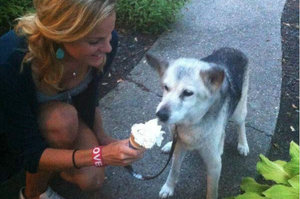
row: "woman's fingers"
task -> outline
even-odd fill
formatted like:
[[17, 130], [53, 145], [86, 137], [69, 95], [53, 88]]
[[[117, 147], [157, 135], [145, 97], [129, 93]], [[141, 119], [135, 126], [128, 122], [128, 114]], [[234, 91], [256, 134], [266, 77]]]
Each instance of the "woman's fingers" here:
[[130, 148], [128, 144], [129, 140], [129, 139], [119, 141], [115, 142], [103, 147], [103, 154], [102, 154], [105, 164], [120, 166], [124, 166], [132, 163], [138, 160], [143, 157], [143, 154], [145, 150], [138, 150]]
[[124, 139], [126, 140], [122, 140], [122, 142], [124, 145], [124, 153], [125, 153], [130, 156], [134, 158], [138, 158], [141, 154], [143, 154], [145, 150], [140, 150], [134, 149], [130, 147], [129, 146], [129, 139]]

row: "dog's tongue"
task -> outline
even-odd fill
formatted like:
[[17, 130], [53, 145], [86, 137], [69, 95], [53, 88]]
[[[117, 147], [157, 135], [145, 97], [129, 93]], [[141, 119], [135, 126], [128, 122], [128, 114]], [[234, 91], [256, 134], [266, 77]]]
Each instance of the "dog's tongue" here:
[[159, 125], [158, 124], [158, 119], [153, 119], [143, 124], [144, 123], [135, 124], [132, 126], [131, 131], [135, 139], [135, 143], [136, 142], [140, 145], [148, 149], [152, 148], [155, 145], [153, 144], [157, 144], [157, 146], [161, 146], [161, 143], [163, 139], [164, 139], [162, 135], [166, 132], [160, 130], [163, 128]]

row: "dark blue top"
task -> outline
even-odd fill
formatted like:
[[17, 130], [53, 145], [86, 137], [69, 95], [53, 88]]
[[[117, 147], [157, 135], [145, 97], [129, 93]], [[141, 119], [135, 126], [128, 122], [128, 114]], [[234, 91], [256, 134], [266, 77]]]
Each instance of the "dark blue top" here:
[[[49, 146], [42, 136], [38, 127], [37, 118], [37, 110], [38, 106], [35, 85], [32, 76], [30, 64], [25, 64], [23, 72], [20, 72], [21, 63], [27, 51], [27, 45], [25, 37], [18, 37], [13, 30], [0, 37], [0, 155], [0, 182], [5, 180], [11, 177], [23, 167], [27, 171], [31, 173], [37, 172], [39, 161], [44, 150]], [[100, 80], [111, 64], [116, 52], [118, 41], [117, 33], [113, 30], [111, 43], [113, 51], [107, 55], [107, 61], [104, 68], [104, 72], [99, 74], [95, 73], [93, 80], [89, 84], [86, 90], [72, 98], [73, 105], [77, 110], [80, 116], [91, 129], [93, 127], [95, 108], [98, 104], [98, 89]]]

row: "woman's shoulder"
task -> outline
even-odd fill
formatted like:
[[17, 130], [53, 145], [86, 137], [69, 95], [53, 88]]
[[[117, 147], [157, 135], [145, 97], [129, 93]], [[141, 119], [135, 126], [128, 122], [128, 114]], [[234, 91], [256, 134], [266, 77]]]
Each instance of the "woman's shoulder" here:
[[0, 37], [0, 63], [1, 65], [12, 61], [18, 59], [20, 56], [22, 61], [23, 59], [23, 58], [27, 52], [27, 41], [25, 37], [18, 36], [15, 32], [16, 31], [12, 30], [8, 32]]
[[25, 37], [21, 37], [16, 34], [15, 31], [11, 30], [5, 34], [0, 37], [0, 74], [1, 72], [0, 78], [3, 74], [7, 80], [10, 76], [13, 79], [20, 77], [24, 75], [24, 73], [21, 75], [20, 73], [23, 60], [27, 52], [27, 42]]

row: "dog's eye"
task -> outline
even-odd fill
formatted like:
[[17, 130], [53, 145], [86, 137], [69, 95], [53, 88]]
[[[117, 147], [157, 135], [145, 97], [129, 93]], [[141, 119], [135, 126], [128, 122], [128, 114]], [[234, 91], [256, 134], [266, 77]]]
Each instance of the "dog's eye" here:
[[165, 84], [164, 89], [167, 91], [169, 91], [169, 87], [166, 85]]
[[194, 94], [193, 92], [188, 90], [184, 90], [182, 94], [184, 96], [190, 96]]

